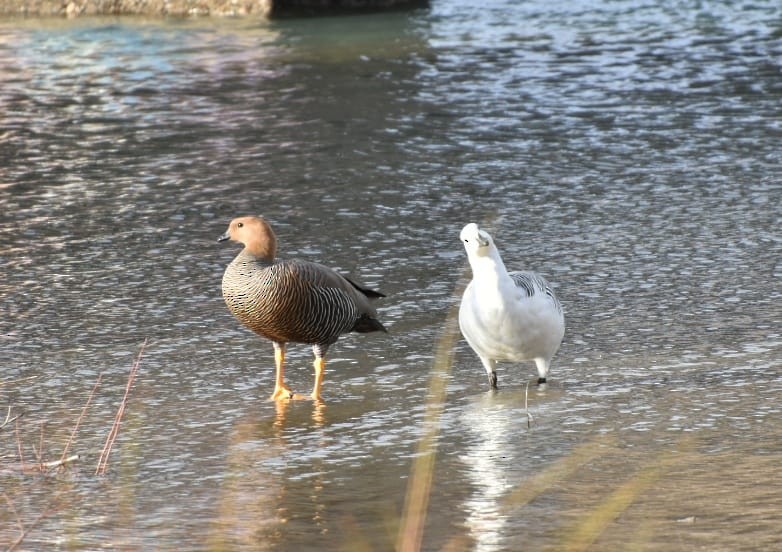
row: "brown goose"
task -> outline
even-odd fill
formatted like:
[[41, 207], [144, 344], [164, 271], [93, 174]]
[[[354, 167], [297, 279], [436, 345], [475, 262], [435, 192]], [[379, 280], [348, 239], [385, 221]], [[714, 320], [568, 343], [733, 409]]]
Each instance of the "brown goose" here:
[[267, 221], [260, 217], [246, 216], [232, 220], [227, 230], [217, 241], [233, 240], [243, 244], [244, 248], [228, 266], [222, 279], [222, 292], [229, 310], [245, 326], [273, 342], [275, 353], [276, 381], [271, 400], [290, 399], [295, 395], [284, 383], [284, 365], [286, 344], [290, 342], [311, 344], [314, 352], [315, 379], [311, 399], [319, 400], [325, 364], [325, 355], [330, 345], [336, 342], [341, 334], [353, 331], [363, 333], [386, 330], [379, 321], [370, 300], [385, 295], [363, 287], [320, 264], [299, 260], [276, 260], [276, 236]]

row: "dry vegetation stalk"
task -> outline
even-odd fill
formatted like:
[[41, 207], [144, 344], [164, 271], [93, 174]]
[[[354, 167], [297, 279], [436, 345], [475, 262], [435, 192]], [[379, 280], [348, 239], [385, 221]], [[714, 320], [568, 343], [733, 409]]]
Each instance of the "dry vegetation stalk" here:
[[37, 376], [31, 376], [17, 379], [13, 380], [6, 380], [0, 381], [0, 387], [2, 387], [6, 385], [14, 385], [19, 383], [31, 381], [38, 378], [39, 376], [35, 375]]
[[109, 456], [114, 443], [117, 438], [131, 388], [135, 380], [143, 353], [147, 343], [147, 339], [145, 339], [133, 364], [130, 371], [124, 395], [116, 413], [115, 418], [103, 449], [100, 456], [96, 470], [96, 475], [104, 475], [107, 469]]
[[[452, 303], [445, 321], [443, 332], [437, 342], [424, 417], [424, 433], [418, 443], [418, 451], [411, 469], [397, 541], [396, 550], [400, 552], [417, 552], [421, 548], [434, 471], [440, 420], [445, 403], [447, 391], [446, 384], [453, 367], [454, 357], [454, 350], [460, 336], [458, 324], [458, 314], [460, 301], [465, 288], [469, 281], [470, 268], [468, 264], [464, 268], [452, 295]], [[499, 224], [501, 219], [496, 213], [488, 217], [487, 225]]]
[[33, 450], [36, 455], [37, 460], [39, 465], [43, 465], [44, 447], [44, 428], [46, 422], [42, 421], [40, 427], [41, 429], [38, 449], [36, 451], [35, 445], [33, 445]]
[[12, 500], [4, 492], [3, 495], [5, 499], [16, 519], [17, 526], [19, 529], [19, 534], [15, 541], [6, 548], [6, 552], [10, 552], [16, 549], [33, 529], [44, 519], [61, 509], [66, 505], [67, 501], [59, 496], [55, 496], [44, 511], [39, 514], [34, 521], [25, 527]]
[[459, 338], [458, 319], [458, 300], [464, 288], [464, 284], [459, 284], [453, 293], [454, 300], [445, 322], [444, 328], [437, 344], [427, 398], [427, 403], [424, 418], [424, 433], [418, 443], [418, 449], [408, 481], [404, 509], [401, 519], [396, 549], [400, 552], [417, 552], [421, 547], [431, 488], [433, 478], [440, 421], [446, 398], [448, 377], [452, 369], [455, 345]]
[[534, 475], [521, 481], [513, 491], [501, 499], [500, 505], [502, 514], [508, 514], [511, 510], [519, 508], [527, 504], [542, 494], [563, 483], [585, 465], [602, 456], [615, 452], [616, 440], [613, 436], [600, 435], [593, 439], [575, 447], [568, 455], [554, 462]]
[[10, 406], [9, 405], [7, 414], [4, 421], [0, 424], [0, 429], [2, 429], [9, 424], [9, 423], [14, 422], [24, 414], [19, 414], [15, 416], [12, 419], [11, 415], [12, 411], [12, 406]]
[[76, 433], [89, 406], [102, 379], [102, 373], [99, 373], [96, 381], [88, 398], [72, 431], [61, 456], [60, 462], [65, 463], [68, 451], [72, 443]]
[[17, 418], [15, 425], [15, 431], [17, 443], [18, 452], [20, 461], [20, 470], [24, 471], [25, 466], [23, 453], [23, 449], [20, 436], [19, 429], [19, 423]]
[[679, 440], [675, 450], [665, 451], [635, 474], [620, 485], [601, 503], [585, 516], [571, 529], [563, 531], [564, 539], [561, 545], [556, 548], [560, 551], [579, 552], [591, 549], [593, 544], [608, 527], [640, 497], [673, 467], [680, 457], [680, 452], [691, 447], [692, 442], [690, 438], [686, 436]]

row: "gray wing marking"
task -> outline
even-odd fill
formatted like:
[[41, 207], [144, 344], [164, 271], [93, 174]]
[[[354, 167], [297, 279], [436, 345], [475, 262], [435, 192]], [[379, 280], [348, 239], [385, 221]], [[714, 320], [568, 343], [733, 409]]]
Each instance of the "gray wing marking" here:
[[527, 297], [531, 297], [537, 294], [544, 294], [554, 305], [558, 312], [562, 312], [561, 305], [553, 291], [550, 287], [545, 279], [536, 273], [526, 272], [514, 272], [508, 273], [516, 285]]

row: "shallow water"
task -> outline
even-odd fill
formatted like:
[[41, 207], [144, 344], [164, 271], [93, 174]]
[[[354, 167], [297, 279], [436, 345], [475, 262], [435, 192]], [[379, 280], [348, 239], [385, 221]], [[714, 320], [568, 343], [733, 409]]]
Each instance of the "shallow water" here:
[[[496, 2], [489, 9], [456, 0], [413, 13], [289, 21], [98, 19], [0, 22], [0, 408], [26, 415], [0, 430], [0, 484], [7, 508], [0, 509], [0, 544], [11, 545], [24, 525], [28, 549], [251, 550], [389, 550], [398, 544], [409, 487], [437, 443], [421, 544], [424, 550], [763, 550], [782, 546], [778, 535], [782, 335], [780, 331], [782, 106], [782, 12], [775, 1], [746, 4], [678, 2]], [[306, 401], [278, 406], [267, 400], [273, 385], [273, 348], [234, 322], [220, 298], [220, 275], [237, 248], [215, 242], [233, 215], [263, 213], [279, 233], [281, 255], [321, 261], [387, 293], [378, 310], [389, 335], [347, 335], [329, 353], [323, 408]], [[483, 368], [462, 339], [452, 346], [453, 364], [435, 363], [437, 342], [449, 343], [448, 311], [457, 302], [466, 262], [457, 234], [471, 220], [492, 230], [508, 266], [540, 271], [554, 285], [566, 312], [567, 332], [546, 387], [536, 387], [534, 365], [500, 365], [498, 394], [488, 394]], [[148, 339], [106, 477], [92, 475], [136, 355]], [[67, 472], [21, 475], [18, 464], [59, 458], [100, 373], [101, 381], [69, 449], [82, 457]], [[294, 390], [308, 392], [312, 382], [310, 348], [291, 346], [287, 375]]]

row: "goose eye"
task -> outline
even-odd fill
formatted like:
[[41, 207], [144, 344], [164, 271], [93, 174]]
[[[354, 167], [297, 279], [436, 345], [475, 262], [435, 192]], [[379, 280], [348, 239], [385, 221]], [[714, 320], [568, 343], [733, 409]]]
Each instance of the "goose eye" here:
[[243, 227], [243, 223], [241, 222], [240, 221], [237, 225], [238, 228], [242, 228]]

